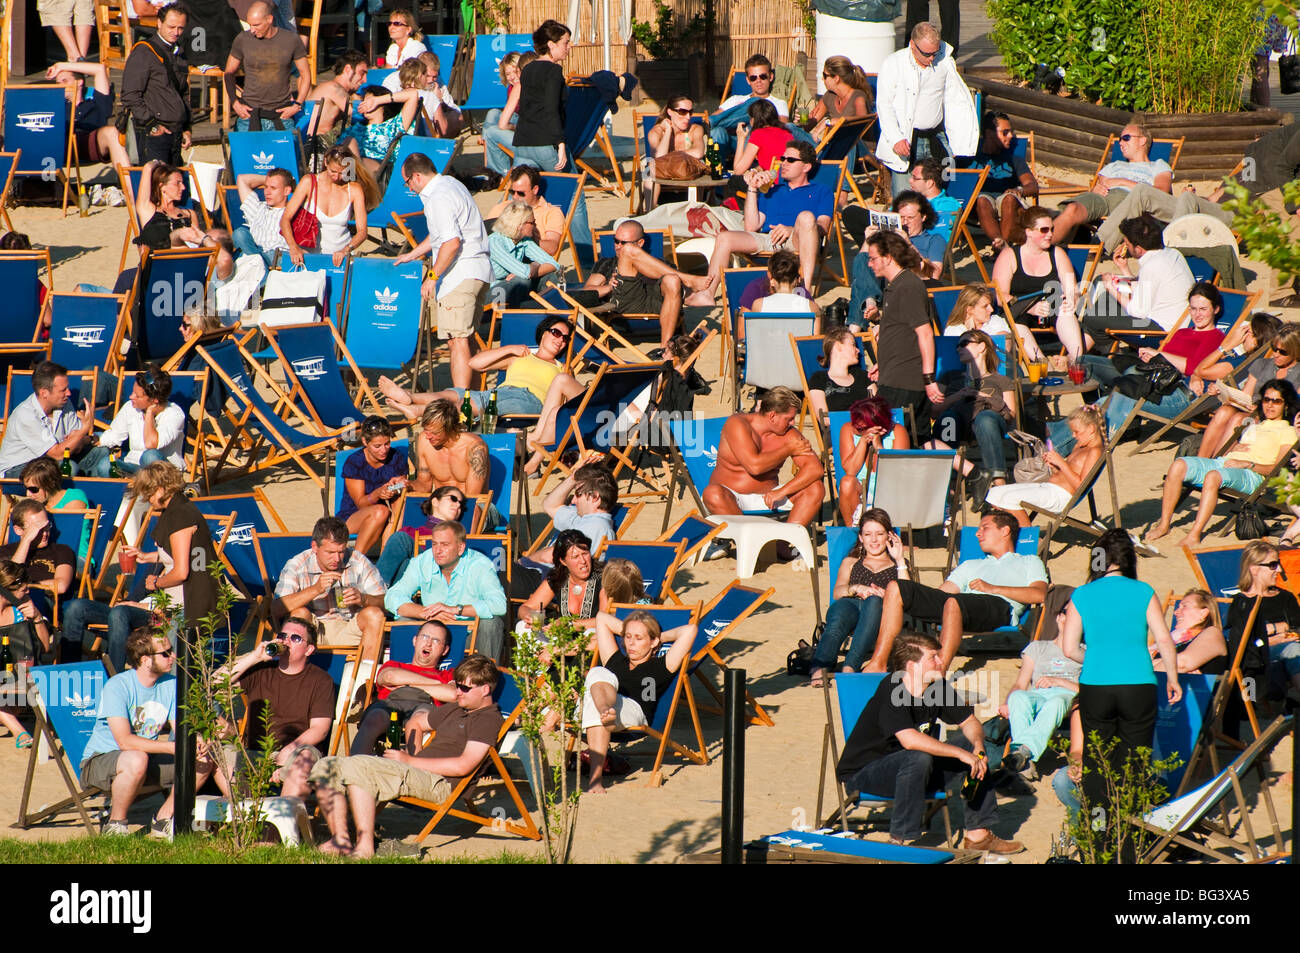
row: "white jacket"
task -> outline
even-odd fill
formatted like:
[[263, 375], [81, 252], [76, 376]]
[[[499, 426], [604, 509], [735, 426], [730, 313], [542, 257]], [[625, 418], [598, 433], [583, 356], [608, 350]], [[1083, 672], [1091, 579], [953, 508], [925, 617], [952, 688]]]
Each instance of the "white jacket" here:
[[[908, 62], [912, 55], [910, 44], [886, 57], [878, 72], [876, 104], [880, 131], [876, 157], [892, 171], [904, 172], [908, 170], [907, 160], [898, 156], [893, 147], [900, 140], [912, 140], [913, 120], [919, 89], [919, 76]], [[957, 72], [951, 45], [945, 44], [933, 67], [945, 78], [944, 109], [944, 128], [951, 148], [958, 156], [973, 156], [977, 149], [979, 138], [979, 121], [971, 92]]]

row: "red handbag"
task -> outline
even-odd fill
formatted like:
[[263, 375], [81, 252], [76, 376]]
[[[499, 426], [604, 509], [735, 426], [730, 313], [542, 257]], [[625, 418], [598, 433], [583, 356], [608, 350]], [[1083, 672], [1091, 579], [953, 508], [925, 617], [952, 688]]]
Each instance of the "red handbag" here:
[[[305, 201], [291, 221], [291, 228], [294, 240], [301, 249], [313, 249], [318, 246], [320, 234], [320, 223], [314, 209], [309, 212]], [[314, 207], [315, 203], [316, 177], [312, 174], [311, 183], [311, 191], [309, 200]]]

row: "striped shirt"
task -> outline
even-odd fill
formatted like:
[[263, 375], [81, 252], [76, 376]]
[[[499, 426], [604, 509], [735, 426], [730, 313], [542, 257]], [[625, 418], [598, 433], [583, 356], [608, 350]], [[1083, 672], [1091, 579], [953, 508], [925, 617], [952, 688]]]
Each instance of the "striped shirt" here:
[[[281, 572], [275, 588], [275, 595], [278, 600], [316, 585], [323, 571], [316, 559], [314, 550], [308, 549], [286, 562]], [[355, 588], [365, 596], [381, 596], [385, 594], [386, 588], [376, 568], [366, 556], [353, 550], [349, 550], [347, 560], [341, 572], [340, 585], [344, 588]], [[309, 602], [308, 607], [317, 618], [336, 610], [331, 592]]]

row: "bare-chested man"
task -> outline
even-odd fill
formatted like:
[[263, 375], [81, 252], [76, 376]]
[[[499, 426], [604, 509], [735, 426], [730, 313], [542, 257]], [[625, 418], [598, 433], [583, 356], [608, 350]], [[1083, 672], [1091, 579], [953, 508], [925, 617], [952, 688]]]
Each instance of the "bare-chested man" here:
[[[739, 515], [747, 511], [770, 509], [788, 509], [788, 522], [807, 526], [817, 518], [824, 496], [821, 482], [824, 471], [820, 460], [808, 441], [792, 426], [801, 405], [800, 397], [788, 388], [779, 386], [768, 391], [760, 401], [757, 413], [732, 415], [723, 427], [712, 477], [703, 494], [703, 500], [711, 515]], [[795, 472], [789, 481], [779, 485], [779, 473], [786, 458], [792, 459]], [[793, 551], [783, 544], [781, 559], [793, 558]]]
[[309, 133], [322, 136], [322, 144], [326, 147], [333, 145], [339, 132], [340, 118], [349, 119], [352, 111], [351, 100], [353, 95], [366, 84], [368, 65], [367, 57], [358, 50], [346, 50], [336, 60], [334, 66], [334, 78], [318, 83], [308, 95], [307, 101], [317, 101], [316, 112], [310, 120]]
[[[436, 487], [449, 485], [457, 486], [468, 498], [487, 494], [490, 462], [487, 446], [481, 436], [464, 432], [458, 408], [450, 399], [436, 398], [425, 406], [420, 419], [421, 431], [416, 439], [416, 474], [410, 484], [410, 491], [426, 494]], [[500, 519], [494, 508], [488, 510], [488, 526], [499, 525]]]

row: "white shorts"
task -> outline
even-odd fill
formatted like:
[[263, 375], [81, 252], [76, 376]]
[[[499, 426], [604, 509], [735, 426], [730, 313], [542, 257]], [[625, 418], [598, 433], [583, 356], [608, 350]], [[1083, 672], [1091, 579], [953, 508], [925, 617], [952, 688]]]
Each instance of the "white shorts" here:
[[1012, 483], [1004, 485], [991, 487], [986, 496], [986, 503], [1000, 510], [1022, 510], [1025, 502], [1055, 513], [1062, 513], [1070, 502], [1071, 494], [1055, 483]]
[[724, 486], [733, 496], [742, 512], [777, 510], [778, 511], [787, 511], [793, 508], [788, 498], [783, 499], [774, 507], [769, 508], [764, 500], [764, 493], [740, 493]]
[[[610, 670], [598, 666], [591, 669], [586, 675], [583, 702], [581, 729], [585, 730], [602, 725], [601, 714], [596, 708], [591, 695], [591, 685], [596, 684], [607, 684], [617, 688], [617, 678]], [[614, 724], [608, 727], [614, 730], [630, 727], [645, 727], [647, 723], [644, 713], [639, 703], [622, 695], [616, 695], [614, 707], [616, 717]]]

